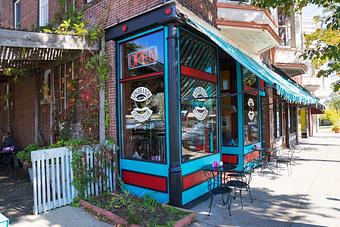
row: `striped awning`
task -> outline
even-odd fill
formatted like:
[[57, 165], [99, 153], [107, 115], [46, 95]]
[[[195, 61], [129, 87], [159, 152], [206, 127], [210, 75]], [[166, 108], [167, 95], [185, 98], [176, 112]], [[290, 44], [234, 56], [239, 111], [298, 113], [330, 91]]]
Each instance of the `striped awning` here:
[[276, 88], [278, 94], [282, 97], [289, 102], [293, 103], [308, 104], [313, 104], [318, 102], [318, 99], [313, 96], [308, 92], [303, 89], [294, 83], [281, 76], [270, 69], [262, 63], [257, 61], [246, 54], [239, 49], [230, 44], [217, 29], [211, 26], [204, 25], [196, 20], [189, 17], [188, 23], [199, 31], [207, 36], [215, 43], [227, 53], [242, 65], [268, 84]]

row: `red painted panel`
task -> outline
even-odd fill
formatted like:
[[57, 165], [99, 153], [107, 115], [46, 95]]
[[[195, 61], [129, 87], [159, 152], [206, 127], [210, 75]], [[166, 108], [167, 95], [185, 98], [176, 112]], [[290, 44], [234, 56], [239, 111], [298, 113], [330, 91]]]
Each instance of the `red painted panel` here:
[[185, 66], [181, 66], [181, 74], [192, 77], [203, 80], [215, 83], [217, 83], [217, 79], [216, 75], [212, 74], [199, 70]]
[[265, 84], [264, 80], [260, 80], [260, 89], [263, 90], [264, 90], [265, 86]]
[[252, 152], [245, 155], [245, 163], [247, 163], [253, 160], [258, 158], [260, 156], [260, 152], [257, 150], [253, 151]]
[[165, 73], [163, 72], [153, 72], [155, 73], [151, 73], [137, 76], [126, 78], [120, 80], [120, 83], [123, 83], [129, 81], [138, 80], [154, 77], [162, 76]]
[[251, 91], [246, 93], [248, 93], [254, 95], [258, 95], [258, 91], [256, 90], [254, 90], [256, 89], [248, 86], [245, 86], [244, 89], [246, 91]]
[[126, 170], [122, 170], [122, 178], [125, 183], [128, 184], [153, 190], [163, 192], [167, 192], [167, 178], [165, 177], [147, 174], [131, 171]]
[[238, 155], [234, 154], [222, 154], [222, 159], [223, 163], [225, 163], [238, 164]]
[[206, 181], [206, 179], [202, 170], [195, 172], [188, 175], [183, 176], [183, 191], [184, 191], [192, 187], [202, 183], [205, 181]]

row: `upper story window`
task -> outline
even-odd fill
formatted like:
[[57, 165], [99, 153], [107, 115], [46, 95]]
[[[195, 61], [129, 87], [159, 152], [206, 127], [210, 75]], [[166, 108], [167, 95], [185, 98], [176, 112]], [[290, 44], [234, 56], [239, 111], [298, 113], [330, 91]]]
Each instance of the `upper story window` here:
[[21, 19], [21, 4], [20, 0], [18, 0], [14, 2], [14, 28], [16, 29], [20, 29]]
[[283, 7], [278, 7], [278, 27], [280, 39], [280, 46], [291, 46], [292, 39], [291, 36], [291, 23], [289, 15], [284, 11]]
[[43, 26], [47, 25], [49, 21], [48, 19], [49, 15], [48, 12], [49, 6], [48, 8], [49, 0], [39, 0], [39, 26]]

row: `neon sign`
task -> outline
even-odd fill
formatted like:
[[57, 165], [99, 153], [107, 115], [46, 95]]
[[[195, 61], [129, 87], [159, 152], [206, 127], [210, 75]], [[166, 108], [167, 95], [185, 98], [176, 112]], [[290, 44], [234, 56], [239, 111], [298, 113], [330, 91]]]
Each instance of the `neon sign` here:
[[144, 49], [128, 54], [128, 68], [131, 69], [129, 70], [138, 68], [143, 67], [150, 65], [156, 64], [158, 60], [158, 56], [157, 47], [155, 46], [152, 47]]

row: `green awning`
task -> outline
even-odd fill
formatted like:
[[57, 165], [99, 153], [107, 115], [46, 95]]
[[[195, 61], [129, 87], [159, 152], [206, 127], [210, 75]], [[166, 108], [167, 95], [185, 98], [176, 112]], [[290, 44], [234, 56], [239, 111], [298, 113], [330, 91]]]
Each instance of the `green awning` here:
[[314, 97], [308, 92], [303, 89], [296, 84], [284, 78], [270, 69], [262, 63], [257, 61], [246, 54], [226, 41], [223, 36], [218, 30], [211, 26], [208, 28], [204, 26], [198, 22], [190, 18], [187, 22], [199, 31], [207, 36], [215, 43], [227, 53], [231, 56], [242, 65], [268, 84], [276, 88], [278, 95], [279, 95], [289, 102], [293, 103], [310, 104], [318, 103], [318, 99]]

